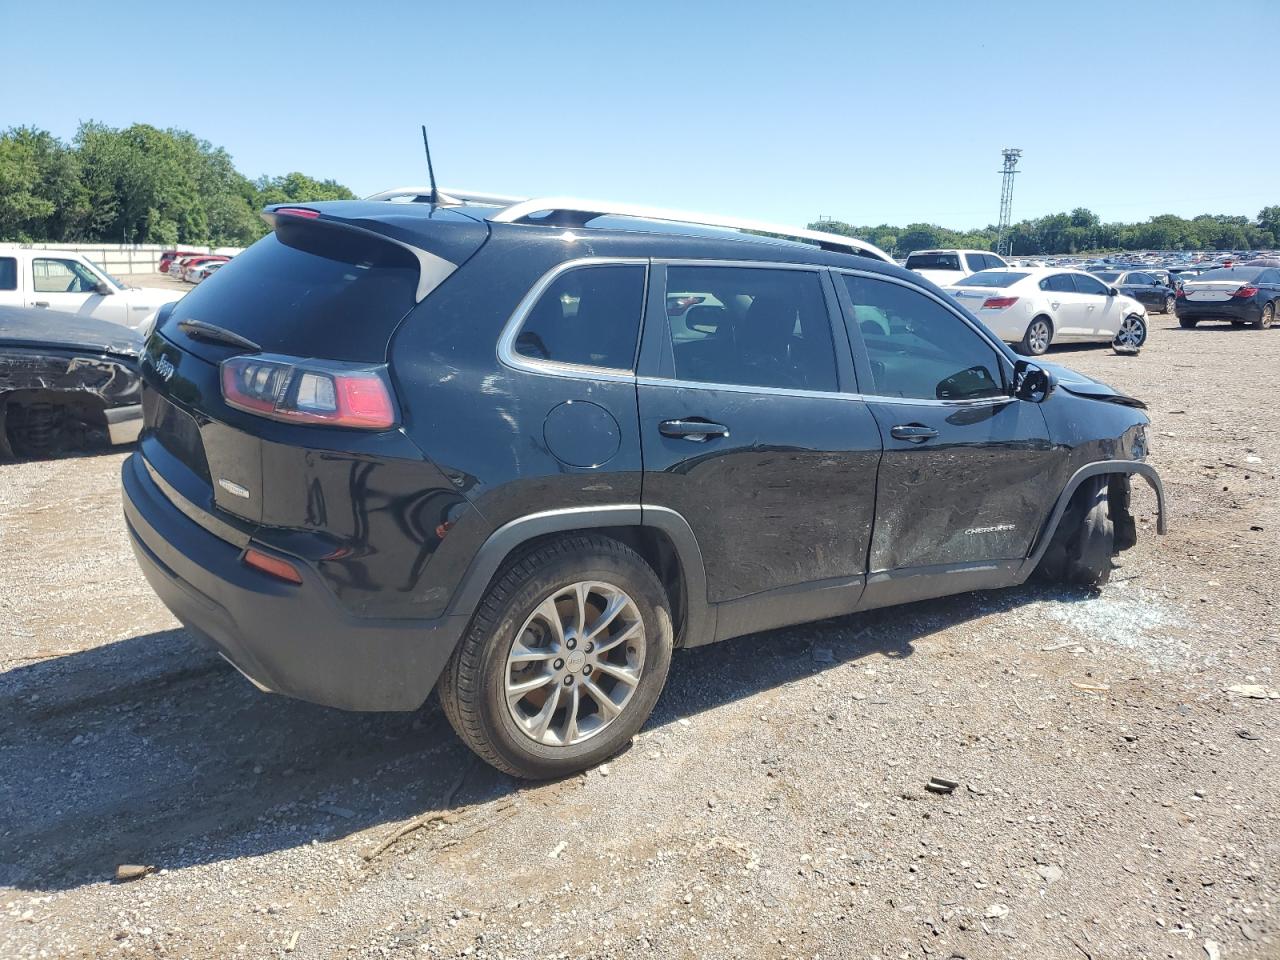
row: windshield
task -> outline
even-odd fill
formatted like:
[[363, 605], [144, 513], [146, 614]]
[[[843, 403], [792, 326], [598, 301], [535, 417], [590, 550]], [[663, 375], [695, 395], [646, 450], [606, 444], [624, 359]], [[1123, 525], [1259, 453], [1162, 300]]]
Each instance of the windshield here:
[[1118, 280], [1121, 274], [1119, 272], [1111, 271], [1097, 271], [1092, 274], [1099, 279], [1109, 283], [1112, 283]]
[[1022, 272], [984, 271], [957, 282], [955, 286], [978, 287], [994, 287], [998, 288], [1007, 287], [1027, 278], [1029, 274]]
[[1266, 268], [1256, 268], [1226, 268], [1210, 270], [1201, 274], [1193, 279], [1200, 281], [1227, 280], [1243, 281], [1256, 279]]
[[907, 269], [948, 270], [960, 271], [961, 268], [958, 255], [946, 253], [923, 253], [909, 255], [905, 265]]

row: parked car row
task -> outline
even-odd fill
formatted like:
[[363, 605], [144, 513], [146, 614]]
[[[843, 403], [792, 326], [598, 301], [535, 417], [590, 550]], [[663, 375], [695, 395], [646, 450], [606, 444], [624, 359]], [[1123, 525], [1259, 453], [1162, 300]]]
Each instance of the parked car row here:
[[231, 259], [230, 255], [198, 253], [183, 253], [175, 251], [166, 251], [162, 255], [159, 267], [160, 271], [175, 279], [180, 279], [187, 283], [198, 284]]

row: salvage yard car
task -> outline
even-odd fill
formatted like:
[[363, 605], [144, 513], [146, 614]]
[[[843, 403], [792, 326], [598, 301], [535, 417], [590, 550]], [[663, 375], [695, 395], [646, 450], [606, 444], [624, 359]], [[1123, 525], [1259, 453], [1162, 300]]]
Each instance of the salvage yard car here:
[[1090, 272], [1103, 283], [1116, 288], [1122, 294], [1138, 301], [1147, 307], [1166, 314], [1173, 314], [1176, 307], [1176, 286], [1159, 279], [1155, 273], [1142, 270], [1095, 270]]
[[98, 441], [118, 445], [135, 440], [142, 425], [141, 386], [137, 366], [143, 340], [138, 334], [119, 325], [90, 318], [31, 308], [0, 307], [0, 457], [44, 456], [62, 449], [91, 446]]
[[1054, 341], [1105, 342], [1130, 351], [1142, 348], [1148, 333], [1146, 309], [1140, 302], [1081, 270], [1057, 268], [985, 271], [956, 282], [948, 291], [995, 333], [1024, 355], [1041, 356]]
[[1193, 329], [1202, 321], [1228, 321], [1234, 326], [1250, 325], [1258, 329], [1270, 328], [1280, 307], [1280, 267], [1236, 266], [1209, 271], [1185, 282], [1178, 294], [1177, 309], [1180, 326]]
[[1156, 490], [1159, 532], [1164, 532], [1164, 492], [1146, 457], [1148, 420], [1140, 402], [1089, 378], [1018, 358], [967, 309], [860, 240], [765, 223], [558, 197], [506, 203], [406, 187], [370, 199], [268, 207], [270, 233], [162, 316], [143, 353], [145, 430], [122, 471], [126, 523], [138, 563], [168, 609], [261, 688], [349, 710], [416, 710], [435, 688], [457, 734], [493, 767], [526, 778], [558, 777], [602, 761], [626, 745], [656, 705], [674, 651], [767, 629], [969, 590], [1020, 585], [1033, 574], [1082, 585], [1106, 582], [1114, 555], [1137, 542], [1129, 479], [1138, 474]]
[[952, 284], [969, 275], [983, 270], [1008, 268], [1008, 264], [1001, 256], [985, 251], [950, 249], [942, 250], [912, 251], [905, 260], [905, 267], [941, 286]]
[[162, 305], [176, 301], [182, 294], [172, 290], [125, 286], [79, 254], [70, 251], [38, 249], [14, 245], [0, 245], [0, 306], [16, 306], [72, 313], [137, 329], [147, 329]]

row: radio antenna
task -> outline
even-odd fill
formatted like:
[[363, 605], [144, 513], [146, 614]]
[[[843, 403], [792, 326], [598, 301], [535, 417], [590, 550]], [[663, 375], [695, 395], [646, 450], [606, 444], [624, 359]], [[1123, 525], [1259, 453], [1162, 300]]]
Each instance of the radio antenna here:
[[431, 189], [431, 200], [434, 204], [440, 200], [433, 168], [426, 126], [423, 123], [421, 130]]

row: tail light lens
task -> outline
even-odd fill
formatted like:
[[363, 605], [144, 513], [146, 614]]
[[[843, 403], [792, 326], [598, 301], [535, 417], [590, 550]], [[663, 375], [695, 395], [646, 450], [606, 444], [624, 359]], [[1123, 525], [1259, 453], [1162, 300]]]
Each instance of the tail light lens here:
[[1015, 305], [1019, 298], [1017, 297], [989, 297], [983, 302], [982, 309], [1007, 309]]
[[1181, 287], [1179, 287], [1176, 293], [1176, 297], [1182, 299], [1186, 299], [1186, 294], [1185, 290]]
[[374, 430], [388, 429], [396, 424], [396, 412], [385, 367], [373, 365], [267, 355], [231, 357], [221, 363], [222, 396], [228, 405], [243, 411], [283, 422], [325, 425]]
[[1251, 298], [1257, 294], [1259, 287], [1248, 285], [1243, 285], [1231, 295], [1234, 298], [1239, 298], [1246, 299]]

